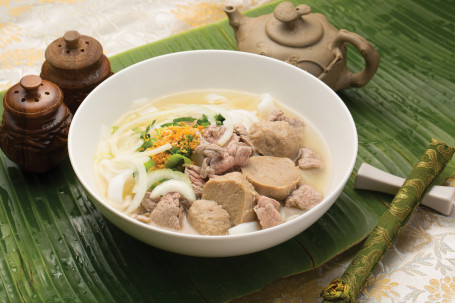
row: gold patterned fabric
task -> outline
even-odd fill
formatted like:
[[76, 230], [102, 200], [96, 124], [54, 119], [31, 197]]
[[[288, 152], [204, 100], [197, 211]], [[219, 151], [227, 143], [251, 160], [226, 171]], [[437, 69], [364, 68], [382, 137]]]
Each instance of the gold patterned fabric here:
[[422, 199], [424, 193], [429, 187], [451, 159], [455, 149], [438, 140], [433, 139], [429, 146], [400, 189], [391, 203], [390, 207], [381, 217], [378, 224], [373, 230], [365, 242], [363, 246], [340, 279], [335, 279], [321, 294], [325, 302], [346, 302], [355, 303], [359, 293], [363, 288], [365, 283], [371, 272], [390, 245], [398, 233], [406, 223]]
[[[52, 41], [61, 36], [68, 30], [77, 30], [82, 34], [89, 35], [100, 41], [108, 57], [143, 44], [162, 39], [180, 32], [224, 18], [223, 8], [226, 4], [238, 6], [241, 11], [256, 7], [272, 0], [226, 0], [222, 1], [210, 0], [189, 1], [177, 0], [122, 0], [0, 0], [0, 90], [4, 90], [18, 82], [21, 77], [28, 74], [39, 74], [44, 57], [44, 50]], [[424, 208], [418, 208], [366, 281], [364, 290], [357, 299], [358, 302], [378, 302], [385, 303], [408, 302], [455, 302], [455, 275], [453, 269], [455, 265], [455, 218], [443, 216]], [[341, 276], [361, 246], [356, 246], [314, 270], [276, 281], [259, 292], [235, 300], [235, 302], [302, 302], [309, 303], [321, 301], [319, 294], [333, 279]]]
[[180, 32], [216, 21], [226, 17], [223, 9], [225, 5], [235, 5], [242, 11], [270, 2], [272, 0], [225, 0], [221, 1], [209, 0], [202, 1], [162, 0], [145, 1], [141, 0], [21, 0], [0, 0], [0, 91], [3, 91], [19, 81], [22, 76], [29, 74], [39, 74], [44, 57], [45, 48], [54, 40], [62, 36], [67, 30], [77, 30], [82, 34], [91, 36], [99, 41], [102, 45], [105, 53], [108, 57], [141, 45], [165, 38]]

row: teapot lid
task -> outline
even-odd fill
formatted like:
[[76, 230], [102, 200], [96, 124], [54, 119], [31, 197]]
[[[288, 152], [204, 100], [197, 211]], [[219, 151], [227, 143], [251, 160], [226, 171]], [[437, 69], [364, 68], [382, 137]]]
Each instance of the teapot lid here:
[[315, 18], [309, 18], [311, 14], [311, 8], [307, 5], [298, 5], [296, 8], [291, 2], [285, 1], [277, 5], [273, 14], [274, 18], [270, 18], [266, 25], [266, 33], [270, 39], [281, 45], [292, 47], [305, 47], [313, 44], [317, 42], [322, 38], [324, 31], [322, 24]]
[[76, 31], [67, 31], [64, 36], [57, 39], [48, 46], [45, 52], [45, 57], [49, 64], [56, 68], [64, 70], [77, 70], [86, 68], [95, 64], [100, 60], [103, 53], [102, 45], [95, 39], [89, 36], [81, 35]]
[[22, 78], [20, 82], [11, 87], [5, 94], [3, 100], [3, 104], [6, 111], [19, 120], [26, 119], [44, 119], [53, 114], [63, 103], [63, 94], [57, 86], [49, 81], [43, 80], [38, 75], [28, 75]]

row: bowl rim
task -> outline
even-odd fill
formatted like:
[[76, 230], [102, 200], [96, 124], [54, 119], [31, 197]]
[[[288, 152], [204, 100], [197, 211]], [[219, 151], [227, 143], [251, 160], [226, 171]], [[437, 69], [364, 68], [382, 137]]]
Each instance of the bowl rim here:
[[[285, 65], [289, 68], [294, 69], [308, 77], [316, 79], [319, 83], [325, 87], [334, 98], [338, 100], [343, 110], [349, 118], [349, 125], [353, 132], [353, 151], [348, 165], [349, 169], [345, 173], [341, 180], [323, 199], [320, 203], [297, 218], [273, 227], [252, 232], [230, 235], [210, 235], [190, 234], [166, 229], [142, 223], [124, 213], [112, 206], [99, 194], [97, 189], [92, 189], [92, 187], [83, 176], [80, 169], [75, 164], [75, 157], [73, 149], [72, 139], [75, 131], [72, 122], [70, 126], [68, 136], [68, 153], [71, 165], [79, 181], [92, 199], [89, 199], [96, 207], [98, 203], [109, 210], [114, 215], [134, 225], [138, 228], [174, 237], [197, 240], [214, 241], [233, 239], [241, 239], [280, 232], [281, 230], [297, 224], [306, 217], [320, 208], [325, 206], [327, 202], [333, 199], [332, 205], [336, 200], [335, 196], [340, 194], [345, 186], [354, 168], [356, 162], [358, 151], [358, 135], [354, 120], [348, 108], [341, 98], [327, 85], [319, 79], [311, 74], [293, 65], [277, 59], [265, 56], [245, 52], [230, 50], [207, 49], [205, 50], [196, 50], [182, 51], [165, 54], [146, 59], [131, 65], [115, 73], [90, 92], [86, 99], [90, 99], [94, 94], [108, 84], [110, 79], [114, 79], [121, 76], [130, 70], [157, 60], [163, 60], [177, 56], [210, 53], [217, 53], [221, 55], [252, 57], [256, 58], [260, 57], [265, 61], [270, 61], [279, 64]], [[83, 101], [73, 117], [73, 121], [79, 121], [83, 111], [88, 103]], [[325, 211], [315, 222], [327, 212]]]

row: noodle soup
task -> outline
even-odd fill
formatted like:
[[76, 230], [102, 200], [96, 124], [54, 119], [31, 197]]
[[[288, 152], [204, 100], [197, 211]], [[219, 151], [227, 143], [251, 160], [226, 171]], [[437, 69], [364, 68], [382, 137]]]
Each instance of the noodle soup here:
[[315, 128], [305, 118], [291, 111], [268, 94], [254, 95], [242, 92], [217, 90], [219, 91], [192, 91], [173, 95], [154, 100], [137, 100], [131, 110], [118, 119], [112, 126], [106, 126], [93, 164], [98, 188], [110, 205], [143, 223], [174, 231], [208, 235], [238, 234], [272, 227], [293, 219], [321, 201], [327, 189], [330, 180], [330, 161], [325, 144]]

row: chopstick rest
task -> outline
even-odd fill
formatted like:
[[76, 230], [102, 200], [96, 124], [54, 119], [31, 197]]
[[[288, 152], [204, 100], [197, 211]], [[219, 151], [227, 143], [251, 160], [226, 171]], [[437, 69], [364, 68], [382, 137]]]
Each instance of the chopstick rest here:
[[[396, 194], [406, 179], [404, 179], [383, 171], [367, 163], [362, 163], [358, 171], [355, 181], [354, 188], [356, 189], [371, 190], [391, 194]], [[444, 215], [450, 215], [453, 209], [455, 202], [455, 187], [449, 186], [444, 186], [434, 185], [424, 197], [421, 204], [426, 206]]]

